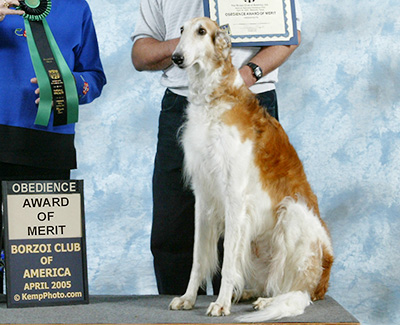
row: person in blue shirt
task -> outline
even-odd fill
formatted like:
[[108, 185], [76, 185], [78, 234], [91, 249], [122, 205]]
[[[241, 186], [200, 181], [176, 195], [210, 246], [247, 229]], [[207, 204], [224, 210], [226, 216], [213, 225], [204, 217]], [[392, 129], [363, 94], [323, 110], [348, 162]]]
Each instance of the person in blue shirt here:
[[[39, 96], [40, 92], [30, 56], [27, 41], [24, 20], [20, 15], [25, 13], [14, 8], [21, 4], [16, 0], [0, 0], [0, 183], [1, 191], [1, 180], [54, 180], [69, 179], [71, 170], [77, 168], [76, 155], [74, 143], [75, 124], [53, 126], [53, 113], [47, 126], [35, 125], [35, 120], [38, 109]], [[106, 79], [100, 59], [97, 39], [90, 8], [86, 0], [52, 0], [51, 10], [46, 19], [60, 50], [74, 77], [80, 105], [89, 103], [101, 95]]]

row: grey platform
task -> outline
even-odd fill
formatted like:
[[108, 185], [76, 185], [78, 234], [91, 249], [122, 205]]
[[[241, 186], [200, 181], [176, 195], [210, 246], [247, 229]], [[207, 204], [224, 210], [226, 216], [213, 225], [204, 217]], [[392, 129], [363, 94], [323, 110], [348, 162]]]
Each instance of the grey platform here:
[[[241, 303], [232, 306], [231, 315], [223, 317], [209, 317], [205, 315], [208, 305], [217, 297], [209, 296], [199, 296], [195, 308], [189, 311], [171, 311], [167, 308], [173, 296], [153, 296], [90, 296], [90, 303], [83, 305], [71, 305], [51, 307], [21, 308], [7, 308], [4, 297], [0, 303], [0, 324], [7, 324], [237, 324], [235, 318], [240, 315], [253, 312], [251, 303]], [[307, 308], [304, 314], [297, 317], [288, 318], [266, 324], [360, 324], [356, 319], [331, 297], [327, 296], [324, 301], [318, 301]]]

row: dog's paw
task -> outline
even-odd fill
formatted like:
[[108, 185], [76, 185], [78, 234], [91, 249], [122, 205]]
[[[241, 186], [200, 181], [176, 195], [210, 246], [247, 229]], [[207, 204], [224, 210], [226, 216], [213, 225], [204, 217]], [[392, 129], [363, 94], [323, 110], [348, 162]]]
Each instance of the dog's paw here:
[[264, 309], [270, 305], [272, 303], [273, 299], [274, 298], [267, 298], [259, 297], [253, 304], [253, 308], [256, 310], [260, 310]]
[[207, 315], [210, 316], [217, 316], [215, 317], [222, 316], [226, 316], [230, 315], [230, 307], [226, 306], [223, 306], [215, 302], [213, 303], [211, 303], [207, 311]]
[[188, 299], [186, 299], [182, 296], [183, 297], [177, 297], [172, 300], [169, 306], [169, 309], [174, 310], [182, 310], [180, 309], [188, 310], [192, 309], [194, 305], [194, 301], [192, 301]]

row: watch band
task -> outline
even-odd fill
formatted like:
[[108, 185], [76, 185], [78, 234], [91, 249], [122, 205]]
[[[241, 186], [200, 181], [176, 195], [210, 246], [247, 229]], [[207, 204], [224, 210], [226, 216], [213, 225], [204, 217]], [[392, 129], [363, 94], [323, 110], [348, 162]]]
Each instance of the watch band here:
[[263, 74], [261, 67], [260, 67], [256, 64], [252, 62], [248, 62], [247, 65], [248, 66], [252, 69], [254, 77], [255, 77], [257, 81], [262, 78]]

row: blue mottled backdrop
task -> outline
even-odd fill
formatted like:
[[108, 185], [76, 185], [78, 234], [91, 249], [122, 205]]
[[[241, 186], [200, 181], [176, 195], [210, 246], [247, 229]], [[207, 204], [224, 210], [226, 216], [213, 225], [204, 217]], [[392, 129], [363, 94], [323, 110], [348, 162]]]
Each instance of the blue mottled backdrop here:
[[[364, 324], [400, 324], [400, 119], [400, 6], [398, 0], [357, 0], [353, 1], [301, 0], [304, 18], [301, 46], [281, 69], [278, 90], [281, 121], [303, 161], [311, 183], [320, 200], [321, 212], [331, 230], [336, 257], [329, 294], [344, 306]], [[136, 72], [130, 62], [131, 38], [139, 8], [139, 1], [89, 0], [98, 34], [102, 59], [108, 81], [101, 98], [81, 108], [76, 140], [78, 152], [79, 168], [72, 177], [85, 180], [85, 195], [90, 294], [157, 294], [149, 245], [149, 236], [151, 225], [151, 181], [160, 101], [163, 91], [159, 83], [160, 73]]]

